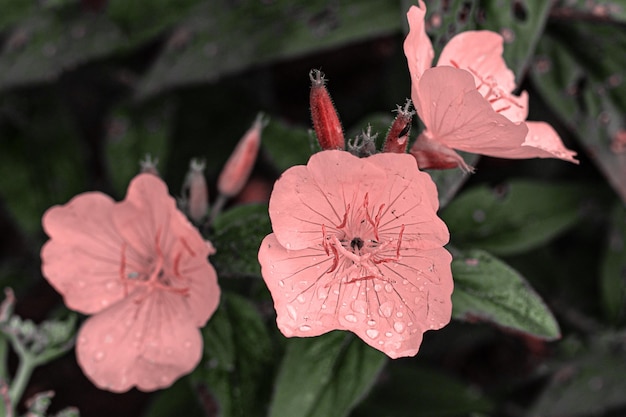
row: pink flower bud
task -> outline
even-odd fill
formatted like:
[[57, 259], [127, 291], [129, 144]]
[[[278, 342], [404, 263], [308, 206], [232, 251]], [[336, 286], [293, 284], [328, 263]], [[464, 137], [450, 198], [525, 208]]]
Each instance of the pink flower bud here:
[[310, 77], [312, 83], [310, 94], [310, 107], [312, 120], [314, 128], [319, 144], [323, 150], [345, 149], [345, 142], [342, 127], [338, 116], [329, 93], [325, 86], [325, 81], [323, 73], [318, 70], [311, 70]]
[[398, 106], [397, 111], [397, 115], [388, 132], [385, 143], [383, 148], [383, 152], [398, 153], [405, 153], [407, 149], [412, 117], [414, 113], [413, 111], [409, 110], [411, 101], [407, 100], [404, 108]]
[[226, 163], [220, 174], [217, 185], [220, 194], [228, 197], [232, 197], [238, 194], [247, 182], [255, 162], [259, 149], [261, 138], [261, 133], [264, 126], [264, 122], [260, 114], [251, 127], [242, 138]]
[[190, 166], [183, 187], [183, 189], [188, 191], [187, 211], [189, 216], [194, 222], [198, 223], [206, 216], [208, 208], [208, 192], [206, 180], [204, 175], [205, 163], [206, 162], [195, 159], [191, 159]]

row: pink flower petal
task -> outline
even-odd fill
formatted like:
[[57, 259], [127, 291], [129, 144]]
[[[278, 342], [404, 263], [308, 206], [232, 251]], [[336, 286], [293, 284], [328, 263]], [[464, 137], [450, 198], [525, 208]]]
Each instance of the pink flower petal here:
[[112, 306], [108, 309], [88, 319], [79, 332], [76, 346], [77, 360], [87, 377], [99, 388], [117, 392], [124, 392], [135, 386], [142, 391], [150, 391], [170, 386], [177, 378], [188, 373], [196, 367], [201, 357], [202, 349], [202, 338], [194, 323], [186, 319], [189, 314], [181, 296], [170, 293], [160, 292], [137, 291], [134, 295]]
[[577, 164], [580, 162], [575, 159], [576, 152], [570, 150], [565, 147], [558, 134], [548, 123], [542, 122], [525, 122], [529, 130], [522, 147], [516, 149], [512, 149], [506, 156], [508, 158], [531, 158], [535, 157], [542, 158], [559, 158]]
[[423, 1], [419, 0], [419, 6], [411, 6], [407, 14], [407, 17], [410, 29], [403, 45], [408, 64], [412, 82], [412, 97], [414, 94], [414, 90], [421, 76], [425, 70], [431, 67], [434, 56], [434, 52], [431, 41], [425, 31], [424, 22], [426, 11], [426, 7]]
[[215, 270], [211, 264], [202, 256], [195, 256], [195, 257], [181, 260], [180, 274], [187, 279], [188, 285], [188, 294], [184, 301], [190, 314], [189, 320], [197, 327], [204, 327], [219, 305], [220, 295], [220, 289], [217, 280], [217, 275]]
[[450, 67], [435, 67], [425, 71], [418, 85], [418, 93], [413, 99], [417, 112], [427, 128], [426, 134], [432, 139], [450, 148], [497, 157], [505, 155], [513, 148], [519, 148], [524, 141], [528, 130], [523, 123], [515, 124], [505, 117], [495, 112], [491, 106], [476, 89], [472, 75], [466, 71]]
[[52, 207], [44, 214], [42, 222], [44, 229], [51, 239], [43, 246], [41, 254], [43, 274], [54, 288], [63, 295], [66, 305], [73, 310], [88, 314], [97, 312], [125, 297], [120, 274], [120, 266], [122, 241], [113, 223], [111, 215], [115, 202], [104, 194], [93, 192], [77, 196], [65, 205]]
[[493, 80], [504, 91], [509, 93], [515, 89], [515, 75], [508, 67], [502, 56], [503, 52], [503, 39], [501, 35], [495, 32], [484, 30], [482, 31], [465, 31], [454, 36], [444, 47], [438, 61], [437, 66], [452, 66], [467, 70], [475, 76], [477, 87], [481, 78], [485, 80]]
[[336, 329], [351, 330], [369, 344], [393, 357], [413, 355], [418, 351], [424, 330], [441, 328], [450, 320], [452, 283], [449, 253], [443, 248], [449, 237], [445, 224], [437, 217], [438, 201], [435, 185], [428, 175], [419, 171], [414, 158], [407, 154], [384, 153], [361, 159], [342, 151], [323, 151], [312, 156], [306, 167], [294, 167], [286, 171], [276, 184], [270, 200], [270, 214], [275, 232], [264, 239], [259, 252], [262, 274], [274, 299], [278, 326], [286, 336], [314, 336]]

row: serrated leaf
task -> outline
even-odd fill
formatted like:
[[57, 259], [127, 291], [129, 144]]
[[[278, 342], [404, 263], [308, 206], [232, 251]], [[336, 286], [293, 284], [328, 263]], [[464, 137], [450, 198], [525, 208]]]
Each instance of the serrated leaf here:
[[312, 338], [293, 338], [288, 340], [286, 353], [277, 379], [268, 417], [337, 417], [346, 416], [369, 390], [387, 360], [385, 355], [371, 348], [351, 334], [337, 331]]
[[537, 54], [531, 73], [533, 83], [550, 106], [567, 124], [583, 145], [625, 203], [626, 201], [626, 162], [624, 145], [620, 145], [619, 135], [625, 135], [623, 115], [626, 111], [626, 56], [623, 52], [626, 47], [626, 31], [617, 29], [614, 24], [571, 19], [555, 20], [548, 25], [546, 35], [542, 37], [538, 45]]
[[453, 310], [453, 317], [460, 320], [471, 321], [479, 320], [490, 322], [504, 328], [546, 340], [554, 340], [560, 338], [560, 332], [559, 327], [554, 317], [539, 296], [530, 286], [522, 276], [505, 263], [482, 250], [471, 250], [460, 254], [456, 255], [452, 263], [452, 271], [455, 284], [455, 288], [452, 296]]
[[6, 89], [33, 83], [46, 83], [54, 80], [63, 72], [95, 59], [101, 58], [114, 52], [124, 40], [121, 30], [104, 16], [81, 12], [79, 4], [74, 4], [60, 9], [43, 9], [21, 21], [13, 29], [0, 54], [0, 89]]
[[273, 355], [270, 337], [260, 315], [254, 306], [244, 298], [231, 293], [223, 293], [220, 306], [203, 331], [205, 356], [202, 363], [191, 376], [194, 385], [211, 394], [217, 402], [222, 417], [237, 417], [264, 416], [265, 400], [270, 386], [267, 382], [268, 375], [271, 371], [271, 362]]
[[626, 209], [620, 205], [614, 208], [612, 213], [606, 248], [601, 263], [601, 293], [604, 309], [610, 321], [616, 324], [623, 322], [626, 312]]
[[477, 389], [439, 370], [422, 366], [411, 366], [405, 361], [393, 361], [384, 371], [384, 376], [364, 402], [353, 412], [353, 417], [378, 417], [382, 416], [405, 417], [454, 417], [470, 415], [481, 412], [487, 413], [492, 410], [494, 406], [484, 394]]
[[401, 21], [397, 7], [391, 7], [389, 2], [378, 0], [353, 0], [330, 5], [325, 1], [279, 1], [268, 3], [248, 0], [239, 3], [237, 7], [232, 7], [228, 1], [217, 1], [200, 4], [187, 19], [179, 24], [168, 44], [139, 86], [138, 96], [144, 98], [164, 90], [200, 82], [211, 82], [232, 73], [239, 72], [254, 65], [259, 65], [344, 45], [348, 43], [392, 33], [400, 29]]
[[211, 257], [211, 261], [215, 266], [220, 277], [231, 276], [260, 276], [260, 267], [257, 259], [259, 247], [264, 237], [272, 231], [268, 211], [268, 206], [264, 204], [254, 204], [238, 206], [218, 216], [213, 222], [214, 234], [211, 238], [212, 243], [217, 249], [217, 253]]
[[580, 217], [581, 206], [592, 189], [578, 184], [554, 184], [517, 180], [493, 189], [483, 185], [474, 187], [464, 192], [448, 205], [441, 215], [451, 232], [451, 240], [455, 246], [481, 248], [500, 255], [520, 253], [542, 245], [575, 224]]

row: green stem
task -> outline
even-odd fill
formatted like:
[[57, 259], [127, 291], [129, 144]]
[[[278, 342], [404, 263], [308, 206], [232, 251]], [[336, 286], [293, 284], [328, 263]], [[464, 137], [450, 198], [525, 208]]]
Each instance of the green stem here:
[[23, 355], [20, 355], [20, 359], [17, 371], [9, 390], [9, 397], [13, 405], [18, 404], [29, 381], [30, 377], [36, 366], [34, 360], [27, 353]]
[[0, 332], [0, 380], [4, 381], [8, 381], [7, 365], [8, 355], [8, 347], [9, 343], [5, 335]]

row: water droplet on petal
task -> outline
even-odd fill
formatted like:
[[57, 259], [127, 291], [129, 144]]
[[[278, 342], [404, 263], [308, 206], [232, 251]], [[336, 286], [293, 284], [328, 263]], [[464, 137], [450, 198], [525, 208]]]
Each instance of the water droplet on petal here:
[[380, 305], [379, 310], [380, 314], [384, 317], [389, 317], [392, 315], [393, 309], [393, 303], [392, 303], [388, 301]]
[[367, 336], [373, 339], [377, 338], [379, 334], [379, 331], [375, 329], [368, 329], [366, 332]]
[[395, 322], [393, 326], [395, 331], [399, 333], [401, 333], [405, 330], [405, 326], [404, 323], [400, 322]]
[[353, 303], [353, 308], [356, 312], [364, 314], [367, 312], [367, 304], [365, 301], [361, 300], [355, 300]]
[[370, 326], [374, 326], [376, 325], [376, 321], [372, 319], [368, 320], [367, 324]]
[[385, 291], [389, 293], [393, 292], [393, 287], [390, 283], [386, 283], [384, 287]]
[[299, 327], [300, 331], [306, 332], [311, 330], [311, 327], [307, 325], [303, 325]]
[[106, 354], [102, 351], [97, 351], [94, 355], [94, 360], [98, 362], [102, 361], [104, 359], [105, 355]]
[[191, 341], [185, 341], [183, 344], [184, 347], [186, 348], [190, 348], [192, 345]]
[[292, 320], [296, 320], [297, 318], [297, 311], [293, 305], [289, 304], [287, 306], [287, 311], [289, 315], [289, 316]]
[[88, 339], [86, 337], [82, 336], [78, 339], [78, 344], [82, 345], [87, 343], [88, 341]]
[[347, 314], [344, 318], [345, 318], [345, 320], [352, 323], [356, 323], [357, 321], [357, 317], [355, 315], [351, 314]]
[[382, 286], [379, 284], [375, 284], [374, 286], [374, 290], [378, 292], [382, 290]]
[[306, 301], [306, 297], [302, 294], [301, 294], [297, 297], [297, 301], [302, 304], [304, 304]]
[[105, 284], [105, 288], [110, 291], [116, 288], [117, 288], [117, 283], [112, 281], [110, 281]]
[[385, 336], [388, 337], [392, 337], [393, 335], [393, 333], [388, 331], [388, 332], [385, 333]]
[[80, 280], [78, 282], [77, 280], [77, 285], [79, 288], [83, 288], [87, 285], [86, 284], [84, 281]]

